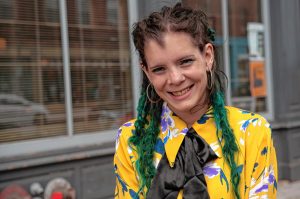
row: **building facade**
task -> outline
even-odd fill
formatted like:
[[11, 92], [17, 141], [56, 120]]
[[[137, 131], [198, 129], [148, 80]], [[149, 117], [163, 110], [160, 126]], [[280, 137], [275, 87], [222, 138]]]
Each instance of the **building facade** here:
[[[134, 117], [138, 98], [141, 74], [138, 65], [138, 58], [131, 41], [130, 35], [132, 23], [165, 5], [174, 5], [178, 0], [159, 1], [133, 0], [10, 0], [0, 0], [0, 194], [7, 195], [13, 190], [21, 195], [42, 196], [50, 199], [53, 192], [62, 192], [66, 195], [76, 194], [76, 198], [112, 198], [114, 194], [114, 173], [112, 161], [114, 150], [114, 140], [119, 126], [124, 122]], [[181, 0], [183, 4], [202, 9], [207, 13], [211, 27], [216, 30], [216, 45], [219, 57], [219, 65], [228, 77], [228, 89], [226, 95], [227, 104], [257, 112], [265, 116], [271, 122], [278, 157], [279, 179], [300, 180], [300, 157], [299, 153], [300, 133], [300, 93], [296, 85], [300, 84], [299, 56], [300, 40], [297, 35], [300, 29], [299, 17], [300, 7], [299, 1], [261, 0], [250, 1], [242, 0]]]

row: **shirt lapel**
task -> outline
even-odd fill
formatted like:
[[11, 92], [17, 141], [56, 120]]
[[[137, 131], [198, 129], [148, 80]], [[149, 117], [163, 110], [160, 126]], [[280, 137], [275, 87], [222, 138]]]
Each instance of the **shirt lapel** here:
[[166, 101], [163, 105], [161, 119], [161, 138], [164, 144], [165, 150], [169, 163], [169, 164], [172, 168], [174, 165], [175, 159], [180, 146], [188, 130], [188, 129], [184, 121], [183, 121], [178, 117], [174, 115], [167, 105]]
[[[169, 162], [170, 167], [173, 167], [177, 153], [188, 130], [186, 123], [174, 114], [168, 107], [166, 102], [164, 102], [162, 110], [161, 119], [161, 132], [160, 137], [164, 145], [167, 158]], [[192, 127], [197, 133], [199, 135], [207, 142], [217, 155], [220, 159], [222, 153], [221, 148], [216, 135], [216, 128], [214, 123], [213, 114], [213, 110], [211, 106], [205, 115], [203, 115], [199, 120], [194, 123]]]

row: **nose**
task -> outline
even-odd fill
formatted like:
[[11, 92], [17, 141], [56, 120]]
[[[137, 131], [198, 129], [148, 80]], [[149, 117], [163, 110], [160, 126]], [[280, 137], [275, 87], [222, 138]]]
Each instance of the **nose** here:
[[170, 71], [169, 76], [169, 83], [172, 84], [177, 85], [181, 83], [185, 80], [185, 77], [183, 73], [178, 69], [172, 69], [174, 70]]

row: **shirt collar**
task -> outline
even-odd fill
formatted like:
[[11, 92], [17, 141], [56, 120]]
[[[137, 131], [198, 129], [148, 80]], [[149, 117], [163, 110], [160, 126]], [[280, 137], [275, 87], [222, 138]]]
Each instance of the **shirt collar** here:
[[[165, 150], [170, 166], [173, 167], [175, 162], [176, 156], [184, 138], [189, 129], [184, 121], [174, 114], [168, 107], [166, 102], [163, 103], [161, 118], [161, 134], [160, 134]], [[207, 142], [217, 155], [219, 157], [221, 157], [221, 148], [216, 135], [216, 129], [214, 123], [213, 114], [213, 110], [211, 106], [206, 113], [197, 121], [191, 126], [198, 134], [200, 136]]]

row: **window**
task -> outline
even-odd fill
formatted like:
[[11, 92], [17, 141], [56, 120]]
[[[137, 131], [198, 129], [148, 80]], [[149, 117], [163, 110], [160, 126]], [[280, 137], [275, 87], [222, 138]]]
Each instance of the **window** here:
[[107, 10], [106, 8], [107, 14], [106, 12], [107, 18], [107, 22], [113, 24], [115, 24], [116, 25], [118, 21], [118, 1], [116, 0], [106, 0]]
[[[75, 22], [69, 22], [70, 43], [70, 58], [73, 111], [74, 133], [83, 133], [99, 131], [107, 129], [116, 129], [124, 122], [133, 116], [132, 98], [131, 89], [129, 40], [126, 7], [121, 7], [121, 2], [116, 0], [114, 4], [105, 5], [109, 1], [82, 1], [77, 7], [81, 6], [89, 9], [91, 21], [88, 25], [83, 21], [79, 21], [79, 26]], [[120, 19], [119, 25], [105, 23], [108, 16], [103, 15], [99, 10], [109, 8], [106, 13], [119, 10], [123, 15]], [[79, 16], [82, 9], [70, 10], [69, 15], [69, 21], [71, 21], [72, 15]]]
[[0, 19], [12, 19], [13, 17], [13, 10], [14, 0], [9, 0], [11, 1], [5, 0], [0, 0]]
[[257, 0], [249, 2], [243, 1], [230, 0], [228, 4], [229, 6], [229, 37], [230, 59], [231, 92], [233, 105], [255, 112], [267, 112], [267, 91], [268, 87], [267, 82], [267, 75], [266, 70], [264, 38], [264, 26], [262, 19], [261, 1]]
[[[70, 63], [71, 87], [66, 89], [64, 82], [65, 78], [64, 73], [66, 68], [63, 62], [63, 56], [61, 35], [62, 27], [60, 23], [59, 0], [25, 1], [18, 1], [14, 4], [0, 0], [0, 10], [8, 8], [6, 12], [1, 12], [0, 26], [0, 137], [0, 143], [68, 135], [66, 120], [68, 116], [65, 109], [66, 105], [65, 94], [67, 89], [72, 92], [72, 102], [74, 131], [72, 135], [94, 132], [102, 132], [112, 129], [116, 129], [123, 122], [133, 117], [132, 96], [130, 76], [129, 42], [126, 1], [117, 1], [107, 7], [106, 1], [74, 0], [67, 1], [69, 49], [70, 53]], [[118, 26], [106, 23], [106, 13], [107, 8], [121, 13], [121, 19], [117, 18]]]
[[81, 24], [89, 24], [90, 22], [90, 10], [91, 10], [89, 6], [90, 6], [91, 2], [90, 0], [75, 0], [75, 11], [76, 15], [78, 18], [78, 23]]
[[43, 5], [44, 11], [39, 14], [43, 14], [44, 18], [46, 22], [57, 22], [58, 24], [59, 20], [59, 8], [58, 1], [49, 0], [45, 0]]

